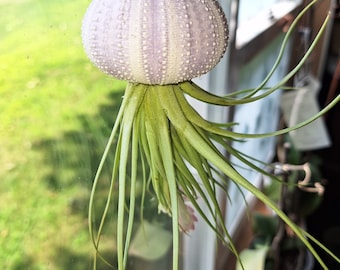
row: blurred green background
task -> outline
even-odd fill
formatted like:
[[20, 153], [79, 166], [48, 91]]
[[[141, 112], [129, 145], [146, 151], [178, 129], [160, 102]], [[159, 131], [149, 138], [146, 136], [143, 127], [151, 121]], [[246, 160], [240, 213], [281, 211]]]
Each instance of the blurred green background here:
[[123, 94], [124, 84], [103, 74], [91, 65], [83, 51], [80, 32], [82, 18], [90, 1], [77, 0], [0, 0], [0, 189], [0, 269], [12, 270], [59, 269], [91, 269], [92, 247], [88, 232], [87, 217], [88, 199], [93, 177], [115, 118]]

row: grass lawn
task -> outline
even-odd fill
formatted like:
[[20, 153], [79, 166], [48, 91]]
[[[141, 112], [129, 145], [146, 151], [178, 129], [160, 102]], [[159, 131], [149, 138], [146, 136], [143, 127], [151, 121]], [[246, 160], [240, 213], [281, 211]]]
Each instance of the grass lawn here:
[[72, 0], [0, 0], [0, 198], [0, 269], [13, 270], [31, 269], [67, 269], [78, 270], [91, 269], [91, 260], [92, 246], [88, 235], [87, 220], [87, 203], [93, 177], [121, 100], [124, 83], [115, 80], [104, 75], [90, 64], [82, 49], [80, 30], [82, 17], [90, 1]]

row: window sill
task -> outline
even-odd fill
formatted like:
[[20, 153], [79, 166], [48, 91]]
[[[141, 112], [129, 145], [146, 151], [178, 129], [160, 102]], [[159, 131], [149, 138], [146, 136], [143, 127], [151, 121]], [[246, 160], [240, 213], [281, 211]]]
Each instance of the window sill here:
[[[300, 3], [293, 1], [287, 1], [285, 2], [281, 2], [274, 5], [269, 9], [263, 11], [253, 18], [239, 25], [236, 36], [236, 48], [240, 49], [256, 37], [268, 29], [295, 9]], [[254, 25], [256, 28], [254, 32]]]
[[253, 58], [256, 54], [262, 50], [265, 45], [277, 37], [279, 34], [284, 32], [284, 28], [290, 23], [287, 17], [295, 18], [300, 10], [301, 4], [300, 2], [286, 1], [288, 2], [279, 3], [275, 5], [269, 10], [264, 11], [255, 18], [240, 25], [237, 29], [236, 34], [235, 47], [231, 56], [232, 57], [237, 60], [238, 64], [242, 64], [246, 63]]

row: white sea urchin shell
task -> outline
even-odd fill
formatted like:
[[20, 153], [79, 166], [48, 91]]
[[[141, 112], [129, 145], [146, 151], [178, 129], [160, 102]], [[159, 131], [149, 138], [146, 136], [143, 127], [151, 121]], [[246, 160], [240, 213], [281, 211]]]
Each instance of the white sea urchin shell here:
[[221, 59], [227, 47], [228, 31], [226, 18], [217, 0], [93, 0], [88, 9], [83, 20], [82, 33], [84, 48], [90, 59], [94, 64], [105, 72], [119, 79], [146, 84], [173, 84], [188, 80], [206, 73], [212, 69]]

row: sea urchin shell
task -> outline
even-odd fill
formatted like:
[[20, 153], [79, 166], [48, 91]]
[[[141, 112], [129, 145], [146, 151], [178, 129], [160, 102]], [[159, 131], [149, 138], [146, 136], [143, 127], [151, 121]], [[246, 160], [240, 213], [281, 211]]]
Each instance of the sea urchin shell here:
[[93, 0], [87, 11], [83, 23], [82, 34], [85, 50], [91, 61], [106, 73], [123, 80], [146, 84], [173, 84], [192, 79], [208, 72], [220, 61], [226, 49], [228, 41], [228, 30], [226, 18], [217, 0]]

